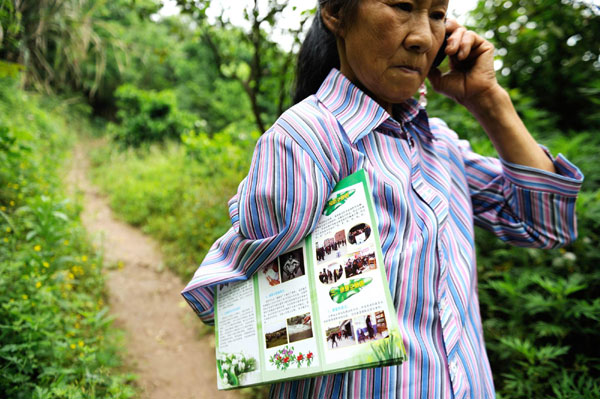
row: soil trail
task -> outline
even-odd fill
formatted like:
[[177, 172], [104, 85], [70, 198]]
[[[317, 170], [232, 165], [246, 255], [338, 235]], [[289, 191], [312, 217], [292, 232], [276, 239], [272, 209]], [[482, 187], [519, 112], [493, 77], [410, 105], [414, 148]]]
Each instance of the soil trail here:
[[211, 398], [236, 399], [241, 396], [235, 392], [219, 392], [216, 388], [216, 371], [213, 339], [211, 335], [199, 339], [195, 325], [199, 322], [179, 294], [183, 286], [181, 280], [167, 270], [163, 270], [163, 260], [157, 244], [138, 230], [114, 218], [106, 200], [87, 178], [89, 167], [88, 150], [99, 142], [83, 140], [75, 146], [71, 166], [66, 177], [68, 187], [83, 194], [82, 222], [94, 241], [103, 247], [106, 265], [121, 261], [124, 267], [106, 271], [106, 277], [111, 313], [116, 317], [116, 326], [126, 331], [127, 352], [124, 356], [127, 366], [139, 376], [138, 384], [141, 388], [141, 399], [172, 399]]

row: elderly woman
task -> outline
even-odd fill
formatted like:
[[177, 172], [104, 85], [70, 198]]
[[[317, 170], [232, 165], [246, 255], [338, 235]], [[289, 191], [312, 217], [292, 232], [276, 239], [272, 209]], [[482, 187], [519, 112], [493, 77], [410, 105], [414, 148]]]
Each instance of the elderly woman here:
[[[576, 238], [575, 200], [583, 178], [579, 170], [560, 155], [555, 158], [536, 143], [518, 116], [506, 91], [497, 82], [493, 66], [494, 46], [475, 33], [446, 18], [448, 0], [320, 0], [319, 10], [298, 57], [296, 102], [258, 142], [249, 174], [229, 204], [233, 227], [216, 242], [183, 295], [203, 320], [212, 321], [212, 285], [252, 275], [259, 265], [271, 260], [312, 232], [331, 190], [339, 180], [362, 168], [368, 173], [377, 213], [385, 268], [409, 360], [399, 366], [369, 369], [282, 383], [272, 387], [272, 398], [494, 398], [492, 375], [484, 344], [478, 300], [474, 242], [474, 222], [493, 232], [502, 240], [521, 246], [549, 248], [567, 244]], [[435, 89], [467, 108], [481, 124], [499, 154], [499, 159], [479, 156], [440, 119], [432, 118], [413, 97], [427, 77]], [[450, 71], [443, 74], [432, 65], [447, 33], [446, 55], [450, 57]]]

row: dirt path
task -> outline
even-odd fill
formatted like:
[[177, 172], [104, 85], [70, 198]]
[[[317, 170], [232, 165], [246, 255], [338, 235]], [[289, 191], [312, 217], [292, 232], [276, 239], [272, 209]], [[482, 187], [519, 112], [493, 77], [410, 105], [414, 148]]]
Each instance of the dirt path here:
[[195, 326], [199, 322], [178, 293], [184, 287], [179, 278], [163, 268], [163, 260], [157, 244], [137, 229], [115, 219], [105, 199], [87, 178], [89, 163], [87, 152], [92, 144], [83, 140], [75, 148], [70, 169], [67, 178], [67, 184], [83, 194], [82, 222], [94, 241], [104, 248], [106, 266], [121, 260], [124, 266], [106, 272], [111, 313], [116, 317], [116, 326], [126, 331], [127, 353], [124, 357], [129, 368], [139, 376], [142, 399], [235, 398], [241, 397], [235, 392], [219, 392], [216, 388], [216, 371], [213, 339], [211, 335], [199, 339]]

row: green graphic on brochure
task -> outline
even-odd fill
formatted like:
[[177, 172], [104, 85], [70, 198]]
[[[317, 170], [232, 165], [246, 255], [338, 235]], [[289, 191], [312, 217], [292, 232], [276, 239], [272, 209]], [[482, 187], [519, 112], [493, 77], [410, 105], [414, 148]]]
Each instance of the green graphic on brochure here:
[[314, 231], [295, 247], [285, 250], [274, 259], [267, 259], [250, 279], [215, 287], [215, 329], [217, 360], [217, 384], [219, 389], [230, 389], [310, 377], [358, 369], [399, 364], [407, 359], [397, 322], [398, 316], [393, 304], [385, 271], [378, 233], [376, 216], [366, 173], [361, 170], [340, 181], [333, 190]]
[[369, 284], [372, 280], [372, 278], [360, 278], [358, 279], [352, 279], [348, 282], [337, 287], [332, 288], [329, 292], [331, 299], [337, 303], [341, 303], [352, 296], [359, 293], [363, 287]]
[[355, 190], [351, 190], [343, 193], [338, 194], [335, 198], [328, 200], [327, 205], [323, 213], [327, 216], [331, 215], [333, 212], [344, 204], [348, 198], [354, 194]]

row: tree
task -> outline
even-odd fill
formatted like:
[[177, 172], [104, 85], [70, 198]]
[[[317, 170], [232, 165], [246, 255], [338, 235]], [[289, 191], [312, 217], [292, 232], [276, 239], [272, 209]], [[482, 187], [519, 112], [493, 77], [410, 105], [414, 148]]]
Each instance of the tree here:
[[502, 61], [501, 75], [509, 87], [518, 89], [524, 94], [533, 97], [538, 105], [557, 117], [558, 125], [562, 130], [600, 128], [600, 118], [597, 111], [600, 102], [600, 8], [588, 1], [572, 0], [485, 0], [480, 0], [478, 6], [471, 14], [474, 28], [483, 32], [496, 46], [498, 55]]
[[[289, 90], [291, 83], [292, 69], [296, 46], [286, 53], [269, 37], [265, 28], [273, 28], [278, 17], [288, 5], [282, 0], [269, 0], [266, 11], [261, 13], [257, 0], [253, 0], [250, 7], [244, 9], [244, 16], [250, 27], [248, 31], [233, 25], [222, 12], [212, 25], [208, 20], [206, 12], [211, 5], [211, 0], [177, 0], [184, 13], [191, 15], [198, 24], [198, 29], [202, 38], [212, 53], [220, 78], [227, 80], [235, 80], [242, 86], [249, 100], [257, 129], [264, 133], [268, 124], [290, 104]], [[310, 13], [304, 13], [299, 29], [287, 31], [295, 37], [295, 45], [299, 44], [298, 38]]]
[[[88, 96], [91, 102], [105, 94], [102, 87], [106, 84], [105, 73], [117, 74], [110, 77], [111, 82], [117, 81], [125, 63], [126, 55], [123, 44], [117, 35], [123, 31], [120, 27], [135, 20], [147, 19], [161, 7], [158, 0], [22, 0], [0, 0], [0, 59], [20, 64], [25, 67], [25, 86], [32, 87], [45, 92], [80, 92]], [[108, 94], [110, 97], [116, 86], [113, 86]]]

